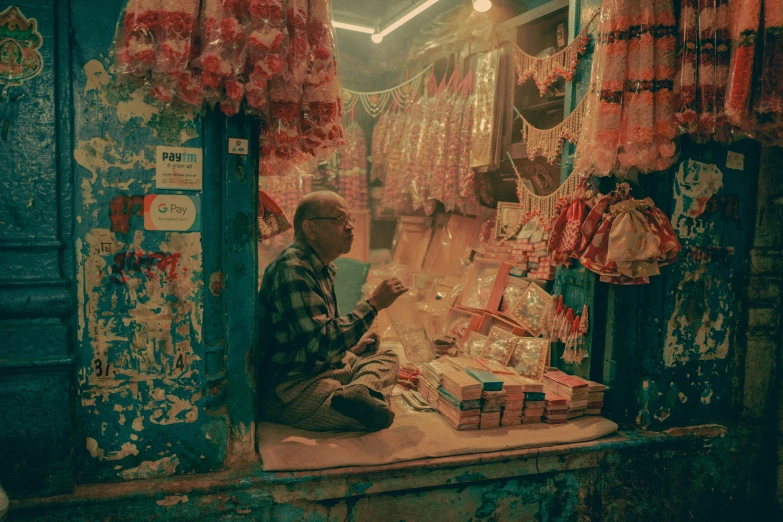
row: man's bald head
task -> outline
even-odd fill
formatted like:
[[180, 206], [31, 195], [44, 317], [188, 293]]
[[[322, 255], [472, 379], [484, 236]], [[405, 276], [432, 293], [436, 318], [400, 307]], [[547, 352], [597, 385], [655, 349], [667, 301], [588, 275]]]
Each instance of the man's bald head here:
[[294, 216], [294, 230], [296, 239], [304, 239], [303, 223], [305, 220], [330, 214], [337, 208], [341, 206], [347, 208], [347, 202], [339, 194], [329, 191], [318, 191], [307, 194], [303, 197], [296, 209]]

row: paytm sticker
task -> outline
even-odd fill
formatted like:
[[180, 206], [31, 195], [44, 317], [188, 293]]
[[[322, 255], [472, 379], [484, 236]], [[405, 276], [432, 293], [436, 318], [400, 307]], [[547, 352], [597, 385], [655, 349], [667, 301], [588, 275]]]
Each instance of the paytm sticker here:
[[156, 188], [161, 189], [194, 190], [202, 190], [203, 176], [202, 150], [198, 148], [170, 147], [165, 146], [156, 146]]
[[144, 229], [149, 230], [172, 231], [200, 231], [200, 198], [196, 196], [151, 194], [144, 197]]

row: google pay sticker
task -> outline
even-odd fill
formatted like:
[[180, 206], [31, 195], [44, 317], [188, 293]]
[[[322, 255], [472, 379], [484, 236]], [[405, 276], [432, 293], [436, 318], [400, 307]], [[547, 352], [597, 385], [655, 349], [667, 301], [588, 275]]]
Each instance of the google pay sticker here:
[[178, 231], [188, 232], [200, 230], [200, 198], [196, 196], [152, 194], [144, 196], [144, 226], [145, 230]]

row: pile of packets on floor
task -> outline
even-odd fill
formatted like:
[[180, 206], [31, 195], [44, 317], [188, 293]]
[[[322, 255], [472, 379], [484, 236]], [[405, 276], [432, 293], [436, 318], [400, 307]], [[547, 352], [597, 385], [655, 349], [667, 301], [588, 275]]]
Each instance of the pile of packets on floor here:
[[384, 277], [396, 275], [411, 287], [411, 291], [382, 313], [379, 319], [382, 341], [399, 341], [410, 363], [401, 366], [398, 384], [408, 405], [416, 411], [437, 411], [456, 430], [485, 429], [532, 423], [562, 424], [584, 415], [601, 415], [606, 386], [565, 373], [550, 366], [552, 342], [562, 343], [565, 362], [579, 363], [588, 355], [582, 344], [588, 325], [587, 306], [578, 311], [564, 305], [562, 296], [554, 296], [544, 290], [552, 272], [539, 279], [530, 275], [544, 272], [528, 261], [524, 271], [517, 265], [491, 258], [476, 258], [462, 276], [441, 276], [413, 271], [393, 263], [372, 269], [364, 289], [369, 292]]

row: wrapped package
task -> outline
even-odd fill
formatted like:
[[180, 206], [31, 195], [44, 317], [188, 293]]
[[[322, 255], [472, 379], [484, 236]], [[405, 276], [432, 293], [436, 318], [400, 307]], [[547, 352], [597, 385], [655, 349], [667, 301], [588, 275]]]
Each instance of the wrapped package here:
[[195, 38], [197, 17], [199, 12], [200, 0], [160, 0], [159, 25], [160, 29], [158, 51], [155, 56], [154, 71], [158, 73], [173, 74], [185, 72], [189, 64], [193, 42]]
[[154, 64], [157, 45], [160, 35], [159, 15], [160, 15], [161, 0], [129, 0], [120, 24], [118, 24], [117, 33], [115, 37], [116, 61], [115, 67], [117, 74], [141, 76], [151, 71]]
[[248, 15], [245, 53], [253, 72], [261, 78], [268, 80], [282, 76], [287, 65], [288, 42], [289, 36], [285, 6], [283, 0], [247, 0], [247, 9]]
[[286, 77], [289, 81], [298, 84], [304, 83], [310, 63], [311, 54], [308, 29], [309, 5], [308, 0], [287, 0], [287, 21], [289, 40]]

